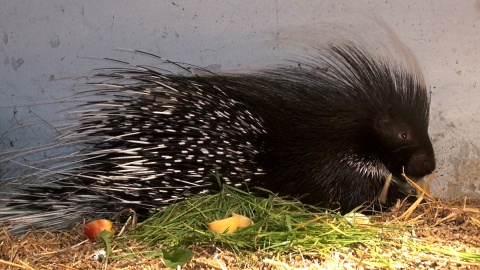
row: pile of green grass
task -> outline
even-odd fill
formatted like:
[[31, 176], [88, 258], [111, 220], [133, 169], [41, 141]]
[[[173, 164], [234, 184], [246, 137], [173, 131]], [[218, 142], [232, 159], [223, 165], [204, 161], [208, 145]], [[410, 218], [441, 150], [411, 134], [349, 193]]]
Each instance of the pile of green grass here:
[[[294, 200], [281, 199], [273, 195], [266, 197], [256, 197], [229, 186], [223, 186], [221, 191], [214, 195], [196, 196], [184, 201], [171, 205], [142, 223], [128, 236], [154, 247], [169, 250], [188, 247], [193, 244], [199, 245], [215, 243], [240, 255], [253, 252], [264, 252], [276, 256], [293, 253], [323, 258], [340, 253], [343, 260], [349, 258], [371, 267], [382, 267], [393, 268], [409, 267], [408, 261], [428, 254], [452, 256], [456, 259], [480, 262], [480, 255], [435, 247], [430, 247], [419, 239], [412, 236], [412, 228], [408, 223], [392, 224], [381, 222], [379, 217], [370, 216], [370, 225], [356, 225], [350, 222], [343, 216], [331, 211], [306, 205]], [[234, 213], [251, 218], [255, 225], [241, 229], [234, 233], [217, 233], [208, 229], [208, 223], [229, 217]]]
[[[331, 248], [373, 241], [378, 235], [378, 227], [357, 227], [348, 222], [340, 215], [333, 212], [302, 204], [297, 201], [281, 199], [272, 195], [267, 198], [256, 197], [231, 187], [225, 185], [220, 193], [207, 196], [198, 196], [173, 205], [153, 216], [139, 226], [134, 237], [152, 245], [175, 246], [181, 245], [186, 246], [195, 243], [222, 243], [234, 250], [274, 250], [280, 252], [287, 252], [293, 249], [298, 251], [327, 250]], [[207, 224], [213, 221], [230, 217], [233, 213], [243, 215], [252, 219], [256, 224], [233, 233], [217, 233], [208, 229]]]

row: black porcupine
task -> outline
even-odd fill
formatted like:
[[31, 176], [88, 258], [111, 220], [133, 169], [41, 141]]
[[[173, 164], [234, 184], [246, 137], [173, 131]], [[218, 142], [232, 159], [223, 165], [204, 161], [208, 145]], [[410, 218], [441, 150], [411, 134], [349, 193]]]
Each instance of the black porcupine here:
[[280, 194], [297, 197], [303, 202], [348, 212], [356, 207], [376, 201], [388, 175], [393, 173], [393, 181], [387, 197], [390, 203], [411, 193], [401, 175], [403, 169], [409, 177], [420, 178], [435, 170], [434, 152], [428, 135], [429, 97], [421, 75], [414, 68], [373, 55], [360, 46], [344, 43], [335, 45], [293, 65], [285, 65], [249, 74], [213, 74], [180, 76], [144, 66], [130, 66], [103, 70], [96, 75], [104, 81], [88, 94], [101, 99], [79, 106], [79, 124], [64, 136], [62, 140], [86, 146], [75, 154], [75, 166], [61, 172], [49, 183], [26, 186], [0, 214], [1, 220], [24, 221], [35, 227], [62, 228], [78, 221], [86, 215], [104, 216], [125, 208], [132, 208], [139, 212], [148, 211], [190, 196], [214, 191], [218, 186], [211, 176], [212, 171], [217, 171], [225, 183], [246, 189], [259, 186]]

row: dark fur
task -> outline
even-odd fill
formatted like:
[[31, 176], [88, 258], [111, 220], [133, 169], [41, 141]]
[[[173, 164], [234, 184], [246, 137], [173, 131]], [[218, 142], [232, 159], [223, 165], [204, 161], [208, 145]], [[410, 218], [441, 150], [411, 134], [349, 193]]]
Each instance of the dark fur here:
[[[410, 191], [404, 188], [405, 181], [401, 175], [403, 168], [407, 175], [416, 178], [430, 174], [435, 168], [434, 152], [428, 135], [429, 99], [422, 77], [410, 68], [385, 60], [380, 60], [362, 49], [352, 45], [335, 46], [293, 66], [282, 66], [251, 74], [189, 76], [167, 75], [145, 67], [106, 70], [97, 76], [109, 80], [93, 96], [106, 96], [115, 107], [106, 106], [106, 101], [85, 103], [79, 126], [70, 132], [89, 146], [76, 155], [86, 159], [79, 168], [62, 173], [65, 177], [55, 181], [54, 185], [28, 187], [24, 196], [18, 196], [5, 212], [11, 210], [10, 217], [14, 219], [34, 213], [36, 219], [31, 221], [37, 227], [61, 227], [68, 224], [67, 220], [59, 220], [59, 215], [72, 222], [86, 214], [105, 215], [129, 206], [139, 211], [152, 209], [218, 187], [210, 173], [218, 171], [226, 183], [248, 189], [260, 186], [282, 195], [297, 197], [307, 203], [340, 210], [345, 213], [359, 206], [375, 203], [387, 177], [392, 172], [394, 180], [388, 196], [389, 204], [408, 195]], [[122, 170], [118, 165], [141, 160], [137, 167], [145, 170]], [[165, 115], [152, 112], [163, 112], [170, 107], [172, 113]], [[126, 149], [137, 149], [127, 154], [118, 152]], [[40, 213], [42, 209], [52, 214]]]

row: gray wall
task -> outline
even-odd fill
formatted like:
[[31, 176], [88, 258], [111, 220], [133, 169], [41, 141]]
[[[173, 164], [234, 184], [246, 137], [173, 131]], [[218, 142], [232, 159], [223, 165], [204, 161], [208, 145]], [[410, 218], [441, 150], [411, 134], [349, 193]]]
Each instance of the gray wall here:
[[[334, 20], [348, 27], [356, 24], [353, 18], [374, 17], [382, 19], [416, 55], [432, 92], [431, 121], [430, 131], [438, 159], [437, 177], [432, 187], [432, 194], [446, 198], [453, 198], [468, 194], [480, 198], [480, 164], [479, 160], [480, 132], [480, 78], [480, 2], [447, 0], [427, 1], [281, 1], [157, 1], [13, 1], [3, 0], [0, 12], [0, 152], [47, 143], [59, 134], [52, 126], [62, 126], [65, 113], [57, 113], [67, 108], [70, 103], [61, 101], [70, 96], [77, 82], [74, 78], [95, 68], [109, 66], [109, 62], [95, 61], [89, 57], [106, 57], [131, 61], [137, 56], [113, 49], [117, 47], [137, 49], [163, 56], [176, 61], [185, 62], [217, 70], [225, 70], [260, 65], [271, 59], [282, 57], [286, 54], [278, 49], [279, 39], [284, 33], [297, 32], [297, 37], [311, 34], [306, 30], [326, 27], [335, 32]], [[322, 36], [309, 36], [321, 40]]]

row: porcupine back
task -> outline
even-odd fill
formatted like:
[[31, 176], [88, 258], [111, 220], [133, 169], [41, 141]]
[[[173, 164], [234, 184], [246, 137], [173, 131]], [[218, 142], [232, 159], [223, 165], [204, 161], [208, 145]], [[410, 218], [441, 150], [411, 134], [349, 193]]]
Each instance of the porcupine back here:
[[376, 201], [387, 176], [393, 173], [393, 185], [390, 189], [388, 197], [390, 203], [409, 194], [401, 174], [402, 170], [411, 177], [422, 177], [435, 169], [434, 153], [428, 135], [429, 97], [421, 76], [412, 68], [387, 59], [374, 56], [360, 47], [350, 44], [341, 44], [325, 50], [319, 49], [318, 54], [293, 63], [298, 65], [285, 65], [247, 74], [214, 74], [179, 76], [143, 66], [128, 66], [100, 71], [96, 76], [104, 80], [97, 89], [84, 93], [101, 99], [78, 106], [79, 124], [60, 139], [80, 144], [84, 147], [75, 154], [75, 166], [63, 171], [49, 184], [27, 186], [0, 215], [2, 220], [19, 220], [23, 218], [35, 227], [62, 228], [79, 220], [85, 215], [106, 216], [124, 208], [132, 208], [142, 214], [158, 207], [192, 196], [217, 191], [218, 185], [212, 177], [212, 172], [218, 172], [222, 181], [227, 184], [246, 189], [261, 186], [279, 194], [297, 197], [304, 202], [347, 212], [358, 206]]

